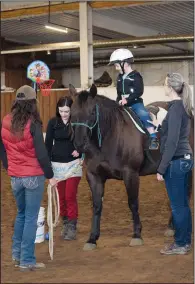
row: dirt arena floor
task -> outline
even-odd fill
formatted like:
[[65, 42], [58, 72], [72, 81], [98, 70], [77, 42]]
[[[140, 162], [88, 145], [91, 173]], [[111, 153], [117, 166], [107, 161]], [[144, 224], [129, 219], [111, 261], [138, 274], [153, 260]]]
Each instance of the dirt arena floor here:
[[[56, 228], [54, 236], [55, 245], [54, 252], [54, 260], [50, 261], [48, 250], [48, 242], [37, 244], [36, 249], [37, 260], [46, 263], [47, 267], [46, 270], [22, 273], [18, 269], [13, 267], [11, 263], [11, 237], [13, 230], [13, 224], [16, 212], [15, 204], [10, 187], [10, 180], [3, 171], [2, 176], [1, 199], [1, 269], [1, 283], [193, 283], [193, 252], [185, 256], [161, 256], [159, 250], [163, 247], [165, 242], [169, 242], [173, 240], [164, 237], [164, 233], [169, 215], [168, 211], [167, 198], [163, 183], [157, 182], [155, 176], [141, 178], [140, 193], [140, 212], [143, 228], [143, 232], [144, 246], [138, 247], [130, 247], [129, 243], [132, 232], [132, 221], [127, 204], [126, 194], [123, 183], [113, 180], [107, 182], [101, 226], [101, 236], [98, 243], [98, 249], [91, 252], [85, 252], [81, 249], [88, 237], [91, 221], [91, 205], [89, 187], [84, 177], [80, 183], [78, 196], [79, 204], [79, 213], [78, 240], [71, 242], [67, 242], [61, 239], [60, 235], [61, 225]], [[43, 206], [47, 207], [47, 196], [45, 190], [45, 197], [43, 202]]]

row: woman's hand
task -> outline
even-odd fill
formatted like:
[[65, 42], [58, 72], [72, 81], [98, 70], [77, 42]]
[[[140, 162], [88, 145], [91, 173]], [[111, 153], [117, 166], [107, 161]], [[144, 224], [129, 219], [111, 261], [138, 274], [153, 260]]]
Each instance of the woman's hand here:
[[83, 166], [84, 160], [85, 159], [80, 159], [79, 164], [81, 166]]
[[158, 173], [157, 174], [157, 180], [159, 181], [163, 181], [164, 179], [162, 175]]
[[147, 120], [147, 122], [151, 123], [153, 125], [157, 128], [159, 125], [158, 119], [156, 117], [153, 113], [150, 113], [151, 117], [151, 120]]
[[49, 182], [52, 187], [56, 185], [57, 184], [57, 180], [55, 178], [51, 178], [50, 180], [49, 178]]
[[77, 156], [78, 158], [79, 154], [75, 149], [72, 154], [72, 156], [76, 158]]

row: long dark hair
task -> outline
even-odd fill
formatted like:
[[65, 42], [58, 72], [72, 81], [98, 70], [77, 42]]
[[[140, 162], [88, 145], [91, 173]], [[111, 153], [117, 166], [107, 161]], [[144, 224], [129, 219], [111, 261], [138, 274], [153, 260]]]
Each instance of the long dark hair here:
[[[56, 117], [61, 118], [59, 111], [59, 107], [63, 107], [66, 106], [70, 108], [71, 108], [73, 101], [71, 97], [69, 96], [63, 96], [62, 98], [61, 96], [57, 103], [56, 108]], [[70, 121], [70, 118], [69, 119]]]
[[40, 123], [42, 126], [42, 123], [38, 109], [36, 99], [31, 99], [33, 100], [15, 100], [13, 103], [11, 110], [12, 119], [11, 124], [11, 132], [15, 135], [21, 138], [23, 135], [24, 129], [29, 120], [33, 121], [31, 122]]
[[[60, 120], [61, 122], [61, 117], [59, 111], [59, 107], [63, 107], [66, 106], [70, 108], [71, 108], [71, 107], [73, 103], [73, 101], [71, 97], [69, 96], [64, 96], [60, 98], [57, 103], [56, 108], [56, 116], [58, 121]], [[67, 128], [68, 126], [68, 134], [71, 140], [73, 139], [73, 130], [70, 122], [71, 120], [71, 115], [69, 118]]]

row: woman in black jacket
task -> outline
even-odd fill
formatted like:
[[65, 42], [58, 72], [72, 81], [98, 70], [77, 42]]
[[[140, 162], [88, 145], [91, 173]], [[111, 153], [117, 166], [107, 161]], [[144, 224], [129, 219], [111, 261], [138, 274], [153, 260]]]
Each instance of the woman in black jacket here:
[[167, 115], [162, 124], [161, 133], [161, 144], [160, 149], [162, 156], [158, 169], [157, 178], [160, 181], [165, 180], [166, 188], [170, 201], [172, 212], [174, 229], [175, 229], [174, 243], [165, 247], [160, 253], [168, 255], [173, 254], [185, 254], [191, 250], [192, 220], [191, 212], [188, 197], [188, 177], [193, 166], [192, 150], [189, 143], [190, 125], [190, 121], [192, 117], [192, 113], [193, 109], [192, 104], [192, 94], [189, 85], [183, 81], [183, 77], [177, 73], [167, 74], [164, 86], [166, 95], [170, 98], [171, 101], [169, 105], [169, 109]]
[[63, 180], [58, 183], [58, 189], [60, 205], [60, 214], [63, 220], [63, 229], [62, 234], [65, 240], [74, 240], [76, 237], [76, 228], [78, 216], [77, 193], [78, 186], [82, 175], [82, 168], [80, 164], [80, 159], [81, 155], [75, 150], [72, 140], [72, 129], [70, 121], [70, 109], [73, 102], [71, 98], [67, 96], [60, 98], [57, 104], [56, 109], [56, 116], [51, 119], [48, 124], [46, 133], [45, 142], [46, 147], [48, 151], [49, 156], [51, 160], [54, 173], [54, 177], [58, 180]]

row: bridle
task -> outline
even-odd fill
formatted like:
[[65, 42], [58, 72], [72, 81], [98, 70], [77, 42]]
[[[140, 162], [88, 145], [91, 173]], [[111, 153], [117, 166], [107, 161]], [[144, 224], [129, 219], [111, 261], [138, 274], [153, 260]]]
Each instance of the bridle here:
[[73, 126], [82, 126], [87, 127], [90, 131], [92, 135], [92, 133], [93, 129], [97, 126], [98, 142], [99, 147], [101, 147], [102, 143], [102, 138], [99, 122], [100, 113], [99, 112], [99, 107], [96, 103], [95, 107], [96, 109], [96, 119], [95, 123], [91, 126], [90, 127], [87, 123], [79, 122], [75, 122], [70, 124]]

